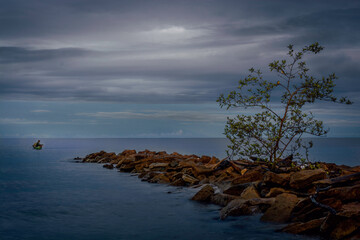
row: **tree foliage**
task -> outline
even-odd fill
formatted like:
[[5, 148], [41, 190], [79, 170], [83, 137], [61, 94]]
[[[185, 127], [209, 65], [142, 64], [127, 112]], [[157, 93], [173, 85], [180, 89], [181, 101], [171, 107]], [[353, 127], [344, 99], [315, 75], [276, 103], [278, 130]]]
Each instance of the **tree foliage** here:
[[[322, 121], [316, 120], [311, 112], [304, 112], [303, 107], [307, 104], [311, 104], [318, 100], [349, 104], [353, 103], [345, 97], [338, 98], [333, 95], [335, 85], [333, 80], [337, 79], [336, 75], [333, 73], [325, 77], [317, 78], [309, 74], [309, 69], [303, 59], [304, 55], [309, 53], [316, 54], [324, 50], [317, 42], [305, 47], [296, 53], [292, 45], [288, 46], [287, 59], [274, 61], [268, 65], [271, 72], [276, 72], [278, 77], [275, 81], [265, 80], [261, 71], [253, 68], [249, 69], [250, 73], [248, 76], [240, 80], [237, 89], [231, 92], [225, 97], [222, 93], [217, 101], [221, 107], [232, 108], [242, 108], [244, 109], [253, 108], [258, 110], [255, 114], [244, 114], [238, 115], [234, 118], [228, 118], [225, 128], [225, 135], [232, 142], [229, 146], [228, 154], [231, 158], [237, 156], [244, 158], [254, 158], [265, 159], [271, 163], [275, 163], [282, 158], [290, 156], [301, 158], [300, 149], [306, 147], [306, 158], [308, 154], [308, 148], [312, 147], [312, 143], [306, 144], [302, 144], [302, 136], [305, 134], [320, 136], [327, 134], [328, 130], [324, 128]], [[273, 108], [274, 99], [278, 99], [279, 95], [273, 93], [281, 92], [279, 101], [277, 103], [280, 107]]]

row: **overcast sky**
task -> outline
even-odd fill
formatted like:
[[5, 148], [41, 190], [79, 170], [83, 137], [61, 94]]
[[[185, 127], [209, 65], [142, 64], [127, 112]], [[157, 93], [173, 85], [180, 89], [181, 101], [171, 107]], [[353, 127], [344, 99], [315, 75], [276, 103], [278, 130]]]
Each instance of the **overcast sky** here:
[[269, 80], [275, 76], [267, 73], [267, 64], [275, 59], [282, 59], [286, 52], [286, 45], [293, 44], [299, 49], [316, 41], [326, 48], [322, 53], [308, 59], [312, 74], [320, 76], [335, 72], [338, 76], [336, 94], [348, 96], [356, 103], [350, 106], [319, 104], [313, 105], [308, 108], [331, 129], [329, 136], [340, 137], [360, 137], [360, 30], [360, 1], [350, 0], [337, 1], [325, 0], [300, 1], [182, 0], [125, 0], [0, 0], [0, 137], [222, 137], [226, 116], [233, 116], [237, 111], [228, 112], [220, 109], [215, 101], [220, 93], [225, 93], [235, 88], [238, 80], [248, 74], [247, 69], [252, 67], [261, 68]]

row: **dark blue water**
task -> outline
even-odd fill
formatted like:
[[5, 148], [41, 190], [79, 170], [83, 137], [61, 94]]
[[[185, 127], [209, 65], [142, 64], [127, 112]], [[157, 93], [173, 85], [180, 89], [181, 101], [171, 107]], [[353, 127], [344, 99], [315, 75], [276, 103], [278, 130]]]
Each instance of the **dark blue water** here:
[[[225, 158], [224, 150], [227, 143], [225, 139], [43, 139], [44, 149], [40, 151], [32, 150], [33, 139], [0, 139], [0, 239], [115, 239], [193, 239], [197, 238], [212, 239], [306, 239], [302, 237], [273, 232], [279, 226], [259, 222], [259, 216], [231, 218], [225, 221], [219, 221], [218, 206], [201, 204], [188, 200], [198, 189], [180, 188], [142, 182], [135, 176], [125, 173], [104, 169], [101, 165], [76, 163], [72, 159], [77, 156], [84, 156], [89, 153], [101, 150], [119, 152], [125, 149], [150, 150], [197, 154], [213, 155]], [[347, 159], [343, 163], [355, 165], [356, 161], [347, 161], [359, 156], [358, 139], [355, 139], [355, 145], [343, 144], [333, 144], [331, 149], [325, 150], [330, 143], [325, 143], [319, 154], [328, 154], [328, 159]], [[346, 153], [349, 158], [341, 158]]]

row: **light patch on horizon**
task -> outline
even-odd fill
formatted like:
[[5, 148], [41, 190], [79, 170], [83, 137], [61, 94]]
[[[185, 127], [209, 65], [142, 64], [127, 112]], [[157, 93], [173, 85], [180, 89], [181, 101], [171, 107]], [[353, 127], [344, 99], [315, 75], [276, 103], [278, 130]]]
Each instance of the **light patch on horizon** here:
[[39, 113], [47, 113], [52, 112], [50, 110], [40, 109], [36, 109], [38, 110], [33, 110], [30, 112]]
[[46, 121], [32, 120], [21, 118], [0, 118], [0, 124], [15, 124], [28, 125], [32, 125], [55, 124], [55, 125], [60, 124], [70, 124], [69, 122], [65, 122], [61, 121], [62, 122], [56, 121], [52, 122], [50, 121], [44, 120]]
[[150, 119], [169, 120], [191, 122], [225, 122], [228, 115], [229, 114], [213, 113], [194, 111], [181, 111], [159, 110], [146, 110], [142, 112], [133, 112], [129, 111], [117, 112], [107, 112], [85, 113], [78, 113], [75, 115], [81, 116], [94, 117], [99, 118], [122, 119]]

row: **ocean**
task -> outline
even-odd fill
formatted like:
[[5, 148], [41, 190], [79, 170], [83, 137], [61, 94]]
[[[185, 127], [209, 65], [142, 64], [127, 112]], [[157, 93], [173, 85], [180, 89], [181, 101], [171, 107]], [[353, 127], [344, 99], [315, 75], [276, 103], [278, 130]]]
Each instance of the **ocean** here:
[[[103, 150], [117, 153], [127, 149], [178, 152], [182, 154], [212, 155], [224, 159], [227, 139], [41, 139], [45, 145], [42, 151], [33, 150], [31, 146], [36, 139], [0, 139], [0, 240], [48, 239], [46, 240], [78, 239], [129, 239], [133, 240], [144, 239], [249, 239], [311, 239], [306, 237], [276, 232], [282, 225], [263, 223], [259, 221], [260, 216], [231, 217], [224, 221], [219, 220], [219, 206], [199, 203], [189, 200], [198, 189], [173, 187], [165, 185], [142, 182], [135, 175], [105, 169], [99, 164], [76, 163], [72, 158]], [[325, 161], [354, 166], [360, 164], [360, 138], [344, 139], [315, 139], [311, 157], [318, 161]]]

